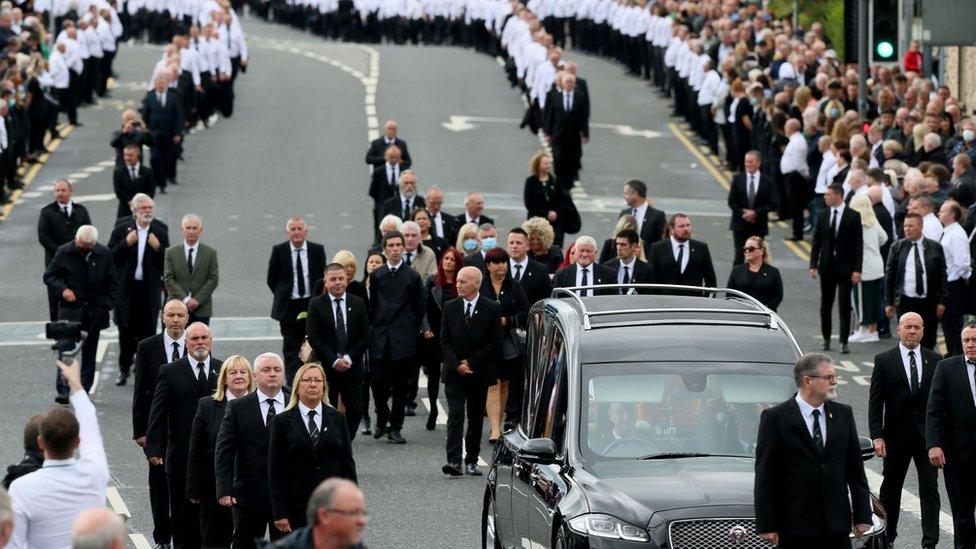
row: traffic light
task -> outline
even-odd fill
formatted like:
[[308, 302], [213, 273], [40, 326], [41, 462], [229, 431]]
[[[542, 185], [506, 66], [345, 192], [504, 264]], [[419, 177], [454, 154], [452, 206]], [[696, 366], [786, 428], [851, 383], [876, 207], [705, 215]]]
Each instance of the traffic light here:
[[871, 58], [872, 62], [898, 62], [898, 25], [899, 21], [898, 6], [898, 0], [872, 0], [872, 25]]

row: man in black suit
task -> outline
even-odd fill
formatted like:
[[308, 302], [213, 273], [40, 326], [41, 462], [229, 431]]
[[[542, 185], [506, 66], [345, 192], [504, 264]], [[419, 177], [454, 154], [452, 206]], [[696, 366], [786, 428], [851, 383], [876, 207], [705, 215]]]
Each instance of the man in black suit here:
[[664, 212], [652, 206], [647, 198], [647, 185], [642, 181], [634, 179], [627, 181], [624, 185], [623, 195], [628, 207], [620, 211], [618, 218], [628, 214], [634, 216], [637, 222], [638, 231], [644, 248], [647, 252], [651, 245], [661, 240], [665, 230], [667, 222]]
[[[403, 261], [404, 238], [401, 232], [391, 231], [383, 236], [383, 252], [388, 260], [370, 275], [370, 307], [372, 311], [372, 338], [370, 347], [372, 383], [376, 415], [376, 422], [373, 437], [378, 439], [385, 434], [391, 443], [400, 444], [406, 443], [401, 434], [411, 375], [415, 368], [416, 342], [418, 335], [427, 330], [426, 319], [425, 291], [420, 275]], [[388, 404], [392, 396], [392, 408]]]
[[389, 197], [382, 203], [378, 219], [381, 220], [388, 215], [393, 215], [399, 218], [403, 221], [409, 221], [414, 207], [426, 208], [426, 203], [423, 196], [417, 196], [417, 182], [415, 172], [408, 170], [404, 170], [401, 174], [399, 179], [396, 193]]
[[[595, 262], [597, 251], [596, 240], [587, 235], [580, 235], [575, 242], [575, 249], [577, 256], [577, 262], [559, 270], [553, 276], [553, 288], [565, 288], [577, 286], [590, 286], [616, 284], [616, 271], [608, 267]], [[617, 289], [609, 290], [597, 290], [590, 289], [576, 291], [581, 296], [605, 295], [617, 293]]]
[[405, 170], [411, 166], [411, 161], [406, 142], [398, 137], [398, 128], [397, 123], [393, 120], [388, 120], [384, 126], [384, 135], [372, 141], [366, 155], [366, 163], [371, 165], [374, 169], [382, 167], [386, 160], [385, 155], [388, 150], [391, 146], [396, 146], [398, 150], [402, 155], [402, 163], [401, 168]]
[[348, 280], [343, 266], [334, 262], [325, 269], [325, 288], [327, 293], [310, 299], [306, 324], [309, 344], [326, 372], [330, 402], [337, 405], [341, 396], [350, 437], [354, 439], [363, 414], [364, 355], [369, 348], [372, 334], [367, 313], [366, 303], [362, 299], [346, 292]]
[[113, 184], [115, 194], [119, 202], [116, 216], [116, 220], [131, 215], [131, 199], [140, 192], [153, 197], [155, 193], [155, 184], [151, 168], [141, 165], [140, 153], [142, 146], [130, 145], [123, 150], [124, 164], [116, 168], [113, 174]]
[[322, 279], [326, 262], [326, 252], [322, 245], [306, 240], [308, 230], [304, 218], [297, 216], [289, 219], [287, 225], [288, 241], [273, 246], [267, 274], [267, 286], [274, 294], [271, 317], [278, 321], [283, 339], [283, 353], [286, 371], [286, 382], [293, 382], [293, 377], [302, 363], [298, 353], [306, 337], [305, 320], [297, 318], [301, 313], [307, 312], [312, 290], [316, 282]]
[[809, 352], [798, 360], [793, 371], [798, 391], [794, 398], [762, 412], [757, 436], [754, 491], [756, 530], [765, 541], [784, 549], [831, 549], [850, 548], [851, 523], [855, 538], [859, 539], [872, 525], [872, 512], [854, 417], [850, 407], [835, 401], [837, 380], [836, 371], [828, 355]]
[[745, 170], [737, 174], [733, 177], [728, 197], [728, 204], [732, 212], [730, 223], [735, 248], [734, 265], [743, 264], [744, 258], [742, 249], [747, 239], [752, 236], [766, 237], [768, 233], [768, 214], [772, 206], [772, 195], [773, 183], [769, 177], [762, 175], [760, 155], [758, 151], [750, 151], [745, 154], [744, 161]]
[[[115, 304], [118, 290], [118, 280], [111, 250], [107, 247], [97, 243], [98, 231], [93, 225], [83, 225], [77, 230], [74, 240], [59, 247], [54, 257], [48, 265], [43, 276], [44, 283], [58, 295], [58, 320], [66, 320], [81, 323], [81, 329], [87, 333], [81, 352], [82, 382], [86, 391], [90, 390], [94, 377], [96, 365], [96, 353], [101, 329], [109, 328], [109, 312]], [[63, 405], [68, 403], [68, 388], [59, 372], [56, 377], [58, 395], [55, 400]], [[59, 348], [63, 351], [74, 348], [76, 341], [58, 341]]]
[[513, 278], [520, 283], [530, 304], [549, 297], [552, 289], [552, 284], [547, 267], [543, 264], [530, 258], [528, 254], [529, 245], [527, 232], [519, 226], [509, 230], [507, 241], [507, 248], [510, 259], [510, 272]]
[[462, 473], [462, 432], [467, 414], [467, 430], [463, 437], [466, 449], [463, 474], [482, 476], [478, 464], [488, 387], [497, 382], [496, 364], [499, 359], [502, 335], [500, 306], [493, 300], [480, 296], [480, 289], [483, 276], [481, 271], [473, 267], [464, 267], [457, 274], [458, 297], [444, 304], [441, 332], [441, 344], [444, 360], [444, 379], [448, 408], [447, 441], [446, 446], [447, 462], [441, 469], [446, 474], [459, 477]]
[[589, 114], [586, 95], [575, 91], [576, 77], [570, 73], [562, 77], [562, 92], [550, 98], [551, 103], [546, 108], [543, 129], [553, 150], [554, 168], [559, 181], [565, 189], [570, 189], [578, 178], [583, 150], [581, 146], [589, 141]]
[[455, 216], [448, 214], [441, 209], [443, 205], [444, 198], [443, 191], [440, 187], [432, 186], [427, 189], [425, 198], [426, 206], [428, 212], [431, 218], [431, 224], [430, 233], [446, 240], [452, 247], [456, 240], [456, 236], [459, 225]]
[[826, 207], [821, 213], [814, 233], [810, 259], [810, 276], [821, 280], [821, 295], [820, 316], [823, 341], [821, 348], [829, 351], [832, 326], [831, 317], [835, 295], [839, 295], [840, 330], [839, 337], [842, 354], [849, 354], [847, 343], [850, 332], [851, 306], [850, 297], [852, 286], [860, 281], [863, 253], [862, 229], [860, 215], [845, 205], [843, 200], [844, 192], [842, 185], [835, 183], [829, 185], [824, 195]]
[[955, 547], [970, 549], [976, 546], [976, 524], [973, 519], [976, 508], [976, 409], [974, 405], [973, 388], [976, 357], [976, 323], [970, 322], [962, 330], [963, 355], [942, 360], [936, 366], [928, 399], [925, 428], [929, 460], [935, 467], [943, 469], [944, 480], [952, 512]]
[[[142, 340], [137, 347], [135, 359], [132, 413], [133, 439], [143, 449], [148, 461], [147, 436], [151, 405], [161, 365], [177, 361], [186, 355], [185, 330], [189, 316], [186, 306], [179, 300], [169, 300], [162, 311], [163, 332]], [[156, 545], [168, 545], [171, 540], [171, 528], [167, 479], [164, 465], [149, 463], [148, 481], [151, 510], [154, 526], [152, 536]]]
[[[639, 237], [636, 231], [626, 229], [616, 233], [615, 242], [617, 257], [604, 265], [616, 272], [616, 284], [644, 284], [653, 283], [653, 271], [649, 264], [639, 258], [641, 246]], [[626, 290], [621, 289], [620, 294], [626, 294]], [[647, 290], [639, 292], [643, 293]]]
[[369, 190], [369, 196], [374, 200], [373, 211], [374, 243], [378, 243], [381, 236], [378, 226], [382, 217], [380, 213], [386, 200], [398, 193], [398, 184], [402, 172], [407, 169], [403, 167], [400, 147], [389, 146], [384, 153], [384, 163], [374, 168], [371, 178]]
[[255, 391], [245, 397], [230, 402], [218, 432], [215, 453], [215, 466], [218, 502], [224, 506], [231, 506], [234, 520], [233, 547], [252, 549], [256, 546], [255, 539], [263, 539], [266, 530], [273, 541], [284, 535], [273, 524], [273, 514], [269, 492], [268, 469], [269, 434], [272, 419], [285, 409], [287, 398], [283, 389], [285, 371], [282, 358], [273, 353], [265, 353], [254, 359]]
[[654, 283], [661, 284], [716, 287], [716, 277], [709, 249], [706, 243], [692, 239], [692, 225], [689, 217], [682, 213], [677, 213], [668, 218], [667, 226], [668, 237], [652, 245], [646, 258], [652, 270]]
[[155, 182], [163, 194], [168, 180], [175, 180], [173, 151], [181, 143], [184, 124], [184, 114], [183, 103], [178, 93], [170, 90], [168, 76], [162, 74], [154, 81], [154, 89], [146, 94], [141, 109], [141, 116], [147, 126], [150, 142], [151, 164]]
[[920, 315], [926, 328], [920, 344], [927, 349], [935, 349], [938, 322], [945, 310], [945, 305], [948, 295], [947, 270], [945, 253], [941, 244], [923, 236], [923, 220], [918, 214], [908, 213], [903, 222], [904, 238], [897, 241], [891, 247], [886, 265], [884, 283], [886, 314], [890, 319], [912, 311]]
[[[44, 250], [44, 263], [45, 267], [50, 263], [59, 247], [73, 240], [79, 227], [92, 224], [88, 211], [83, 205], [74, 203], [71, 199], [73, 191], [71, 183], [65, 179], [60, 179], [54, 183], [53, 195], [55, 200], [43, 207], [39, 216], [37, 229], [38, 239]], [[57, 318], [59, 296], [52, 287], [48, 287], [48, 299], [50, 320], [54, 322]]]
[[461, 226], [468, 223], [472, 223], [479, 227], [485, 224], [493, 225], [495, 220], [483, 214], [485, 203], [482, 193], [472, 192], [466, 195], [465, 204], [465, 212], [456, 216], [456, 228], [452, 238], [448, 240], [450, 244], [456, 242], [458, 232]]
[[924, 328], [920, 314], [908, 312], [901, 317], [897, 327], [900, 343], [894, 348], [876, 355], [872, 372], [869, 401], [869, 428], [876, 455], [884, 459], [884, 479], [881, 486], [880, 499], [887, 514], [886, 540], [893, 546], [897, 532], [902, 490], [909, 465], [914, 459], [919, 481], [922, 517], [922, 547], [932, 548], [938, 545], [940, 500], [937, 479], [937, 470], [929, 463], [925, 441], [925, 417], [929, 391], [936, 365], [941, 359], [940, 354], [919, 346]]
[[113, 253], [116, 267], [119, 277], [119, 290], [115, 308], [115, 322], [119, 330], [119, 376], [115, 384], [124, 385], [127, 381], [138, 342], [156, 333], [156, 322], [161, 308], [162, 282], [165, 249], [169, 246], [167, 225], [154, 218], [154, 200], [147, 195], [140, 193], [133, 196], [131, 217], [119, 221], [113, 231], [108, 244]]
[[187, 356], [161, 367], [152, 401], [146, 442], [150, 465], [165, 465], [169, 492], [174, 544], [176, 548], [200, 548], [199, 506], [190, 502], [185, 493], [190, 434], [199, 399], [214, 393], [221, 361], [210, 356], [212, 340], [209, 328], [204, 324], [199, 322], [190, 325], [186, 330], [185, 336]]

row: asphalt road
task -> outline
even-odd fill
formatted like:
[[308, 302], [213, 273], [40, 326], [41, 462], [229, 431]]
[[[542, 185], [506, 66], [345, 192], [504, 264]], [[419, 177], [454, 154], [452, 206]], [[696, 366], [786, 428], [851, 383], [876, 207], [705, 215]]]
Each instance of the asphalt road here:
[[[496, 218], [501, 232], [525, 219], [520, 194], [530, 158], [540, 145], [537, 137], [516, 127], [524, 108], [495, 59], [457, 48], [361, 46], [325, 42], [314, 36], [246, 19], [253, 67], [238, 80], [235, 115], [189, 137], [178, 185], [157, 200], [157, 215], [170, 225], [174, 242], [181, 215], [192, 211], [202, 216], [206, 229], [202, 239], [220, 252], [221, 282], [215, 296], [215, 356], [281, 351], [276, 325], [268, 318], [272, 296], [263, 283], [270, 246], [284, 240], [286, 218], [299, 213], [309, 219], [311, 240], [324, 243], [330, 256], [339, 249], [351, 249], [361, 260], [371, 241], [367, 169], [363, 161], [367, 140], [388, 117], [396, 119], [409, 146], [421, 189], [436, 183], [446, 190], [446, 211], [460, 213], [465, 191], [477, 190], [486, 194], [486, 213]], [[111, 187], [110, 134], [118, 126], [121, 109], [139, 103], [159, 48], [125, 45], [115, 61], [120, 77], [112, 98], [82, 112], [83, 127], [76, 128], [46, 163], [0, 228], [0, 377], [0, 407], [5, 413], [0, 429], [0, 464], [18, 461], [22, 426], [28, 417], [52, 404], [54, 369], [42, 338], [47, 308], [42, 282], [43, 254], [35, 233], [38, 210], [49, 201], [52, 181], [69, 176], [104, 236], [109, 234], [116, 206]], [[633, 177], [647, 181], [658, 208], [691, 213], [696, 237], [709, 243], [721, 284], [729, 272], [732, 252], [722, 174], [686, 141], [666, 105], [647, 86], [607, 61], [571, 53], [590, 84], [593, 126], [576, 195], [585, 231], [599, 239], [608, 237], [622, 202], [622, 182]], [[372, 513], [365, 540], [370, 547], [453, 548], [478, 546], [483, 480], [467, 477], [447, 479], [439, 471], [444, 458], [444, 426], [427, 433], [422, 414], [405, 425], [406, 446], [395, 446], [361, 437], [353, 443], [359, 474]], [[94, 393], [118, 498], [111, 498], [116, 508], [127, 507], [133, 546], [144, 547], [151, 530], [144, 455], [131, 440], [131, 386], [115, 388], [117, 344], [111, 332], [104, 332], [99, 385]], [[807, 276], [805, 248], [784, 244], [785, 229], [775, 226], [772, 241], [775, 264], [781, 268], [788, 293], [780, 311], [805, 351], [819, 346], [819, 284]], [[853, 354], [842, 357], [840, 399], [854, 406], [862, 433], [866, 433], [867, 387], [873, 355], [893, 345], [891, 340], [852, 346]], [[916, 515], [903, 517], [899, 546], [916, 546], [920, 537], [916, 482], [910, 474], [903, 507]], [[943, 497], [943, 545], [952, 545], [948, 501]], [[880, 459], [867, 463], [873, 489], [880, 484]]]

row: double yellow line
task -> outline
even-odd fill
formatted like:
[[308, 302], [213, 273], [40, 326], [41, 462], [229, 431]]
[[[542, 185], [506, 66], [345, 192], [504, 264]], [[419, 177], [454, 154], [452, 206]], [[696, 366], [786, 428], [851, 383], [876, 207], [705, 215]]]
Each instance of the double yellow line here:
[[0, 209], [0, 221], [5, 220], [19, 201], [20, 197], [28, 188], [50, 156], [60, 145], [65, 137], [72, 132], [75, 126], [68, 124], [62, 124], [57, 127], [58, 132], [61, 137], [53, 139], [49, 136], [45, 137], [44, 145], [48, 151], [38, 157], [38, 162], [31, 164], [24, 164], [17, 170], [17, 174], [22, 177], [24, 188], [16, 190], [11, 194], [11, 202]]
[[[726, 192], [730, 189], [733, 175], [731, 171], [722, 168], [720, 159], [706, 146], [699, 146], [694, 143], [689, 133], [679, 124], [669, 122], [668, 127], [676, 138], [680, 142], [696, 157], [699, 162], [715, 179]], [[804, 240], [794, 241], [782, 239], [783, 244], [802, 260], [809, 261], [811, 248], [810, 243]], [[775, 222], [778, 227], [785, 228], [789, 226], [786, 222], [780, 220]]]

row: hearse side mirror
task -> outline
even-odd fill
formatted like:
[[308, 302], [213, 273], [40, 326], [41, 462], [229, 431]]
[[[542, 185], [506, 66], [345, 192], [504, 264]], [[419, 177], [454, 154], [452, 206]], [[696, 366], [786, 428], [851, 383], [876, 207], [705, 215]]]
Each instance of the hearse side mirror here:
[[519, 453], [524, 459], [541, 462], [551, 462], [556, 460], [557, 450], [555, 442], [548, 438], [534, 438], [526, 440], [519, 451]]
[[859, 442], [862, 460], [864, 461], [868, 461], [875, 457], [875, 452], [872, 440], [868, 437], [863, 436], [859, 436]]

